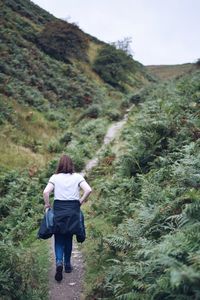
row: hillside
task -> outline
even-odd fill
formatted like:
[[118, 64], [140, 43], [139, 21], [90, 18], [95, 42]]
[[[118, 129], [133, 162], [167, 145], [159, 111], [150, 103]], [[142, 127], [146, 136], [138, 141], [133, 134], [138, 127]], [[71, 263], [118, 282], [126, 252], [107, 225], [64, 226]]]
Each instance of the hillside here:
[[[77, 148], [77, 136], [84, 121], [91, 121], [89, 126], [94, 128], [91, 132], [95, 131], [95, 128], [100, 120], [95, 123], [94, 119], [101, 118], [101, 128], [97, 131], [103, 131], [97, 133], [99, 141], [105, 132], [107, 124], [123, 115], [124, 107], [128, 105], [130, 96], [145, 83], [148, 83], [148, 78], [141, 64], [134, 61], [127, 54], [101, 42], [85, 33], [75, 25], [58, 19], [43, 10], [28, 0], [7, 0], [1, 2], [1, 34], [0, 91], [1, 97], [0, 104], [2, 109], [1, 118], [0, 155], [0, 164], [7, 169], [11, 168], [38, 167], [43, 166], [55, 153], [62, 152], [65, 148], [67, 143], [72, 140]], [[100, 50], [107, 53], [107, 61], [101, 62]], [[116, 76], [112, 76], [113, 80], [109, 80], [114, 66]], [[119, 57], [120, 62], [113, 60], [113, 53]], [[127, 72], [127, 66], [133, 66]], [[98, 146], [98, 140], [97, 145], [92, 149], [96, 150]], [[126, 60], [126, 64], [122, 62]]]
[[166, 80], [176, 78], [181, 76], [187, 73], [191, 72], [195, 69], [195, 65], [191, 63], [185, 63], [187, 64], [173, 65], [153, 65], [145, 66], [146, 70], [151, 74], [155, 76], [157, 79]]
[[87, 266], [86, 283], [87, 299], [132, 300], [163, 300], [167, 299], [186, 300], [200, 299], [200, 259], [199, 255], [200, 227], [200, 195], [199, 191], [200, 183], [199, 168], [200, 156], [200, 70], [190, 74], [167, 82], [154, 84], [146, 89], [143, 93], [139, 103], [130, 113], [127, 123], [118, 139], [101, 154], [99, 164], [90, 174], [91, 184], [95, 192], [93, 202], [88, 208], [88, 242], [85, 246], [85, 251]]

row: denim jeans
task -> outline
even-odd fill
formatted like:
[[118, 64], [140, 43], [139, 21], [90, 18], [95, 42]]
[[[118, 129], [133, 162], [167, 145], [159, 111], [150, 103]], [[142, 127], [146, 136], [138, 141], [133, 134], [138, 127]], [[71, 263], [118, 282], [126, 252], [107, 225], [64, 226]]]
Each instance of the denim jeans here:
[[58, 234], [54, 234], [55, 240], [55, 249], [56, 265], [57, 265], [63, 264], [63, 256], [64, 258], [64, 265], [66, 266], [70, 266], [70, 262], [72, 250], [72, 245], [73, 237], [72, 235]]

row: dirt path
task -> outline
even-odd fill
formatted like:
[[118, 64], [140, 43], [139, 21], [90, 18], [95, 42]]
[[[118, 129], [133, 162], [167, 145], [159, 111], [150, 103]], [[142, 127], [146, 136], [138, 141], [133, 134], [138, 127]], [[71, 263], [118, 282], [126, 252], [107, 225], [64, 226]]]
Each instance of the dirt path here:
[[73, 244], [72, 261], [73, 269], [72, 273], [67, 273], [63, 272], [63, 279], [60, 283], [56, 282], [54, 278], [56, 269], [54, 259], [54, 244], [53, 246], [54, 241], [52, 237], [51, 242], [51, 253], [52, 267], [49, 274], [49, 283], [50, 281], [49, 290], [49, 300], [80, 300], [83, 286], [82, 286], [84, 271], [84, 263], [82, 255], [77, 246], [75, 243]]
[[[52, 267], [49, 273], [49, 300], [83, 300], [82, 294], [83, 286], [84, 266], [84, 262], [83, 257], [76, 244], [73, 244], [72, 259], [73, 270], [72, 273], [63, 273], [63, 279], [61, 283], [57, 283], [54, 278], [55, 274], [54, 249], [54, 242], [52, 237], [50, 248], [51, 246], [51, 255]], [[98, 164], [99, 161], [98, 156], [103, 149], [105, 145], [107, 145], [113, 141], [116, 137], [123, 126], [126, 122], [128, 117], [128, 113], [131, 108], [126, 111], [127, 113], [122, 120], [112, 125], [108, 130], [104, 138], [104, 141], [102, 146], [98, 151], [93, 159], [89, 160], [85, 168], [82, 172], [84, 174], [86, 173]]]
[[103, 148], [114, 140], [119, 133], [121, 129], [126, 122], [128, 118], [128, 113], [132, 108], [135, 105], [132, 105], [128, 110], [127, 108], [126, 113], [121, 121], [115, 123], [109, 127], [107, 132], [104, 138], [104, 141], [102, 146], [97, 152], [94, 158], [88, 161], [85, 168], [82, 172], [84, 174], [91, 170], [94, 167], [98, 165], [99, 159], [98, 157]]

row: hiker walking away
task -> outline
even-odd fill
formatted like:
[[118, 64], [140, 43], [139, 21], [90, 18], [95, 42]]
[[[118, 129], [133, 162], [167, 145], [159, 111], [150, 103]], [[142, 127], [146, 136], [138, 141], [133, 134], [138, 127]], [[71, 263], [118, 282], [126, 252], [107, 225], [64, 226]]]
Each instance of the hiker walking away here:
[[[54, 201], [53, 205], [55, 228], [55, 232], [54, 236], [55, 240], [55, 251], [56, 269], [55, 280], [61, 281], [63, 277], [62, 273], [63, 271], [63, 262], [64, 264], [65, 272], [70, 273], [73, 268], [71, 264], [71, 255], [72, 251], [73, 235], [79, 234], [80, 226], [80, 207], [90, 194], [92, 190], [91, 188], [82, 175], [74, 171], [74, 166], [71, 158], [66, 155], [62, 155], [59, 162], [55, 173], [50, 178], [48, 183], [43, 192], [43, 195], [45, 204], [45, 208], [49, 208], [51, 206], [49, 200], [49, 196], [51, 192], [54, 192]], [[80, 190], [83, 190], [83, 194], [80, 198]]]

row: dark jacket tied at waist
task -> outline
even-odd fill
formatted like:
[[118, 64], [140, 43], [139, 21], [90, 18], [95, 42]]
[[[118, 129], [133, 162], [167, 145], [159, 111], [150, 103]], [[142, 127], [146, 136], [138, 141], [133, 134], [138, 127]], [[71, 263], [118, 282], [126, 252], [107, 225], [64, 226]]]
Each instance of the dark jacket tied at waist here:
[[77, 200], [54, 200], [53, 210], [54, 212], [54, 233], [68, 234], [72, 234], [79, 235], [81, 230], [80, 217], [80, 202]]
[[77, 242], [81, 243], [85, 241], [86, 235], [84, 221], [84, 217], [82, 212], [80, 209], [80, 204], [79, 200], [55, 200], [54, 202], [53, 209], [49, 208], [45, 213], [38, 232], [38, 238], [42, 239], [46, 239], [50, 238], [53, 234], [58, 233], [65, 234], [76, 235]]

